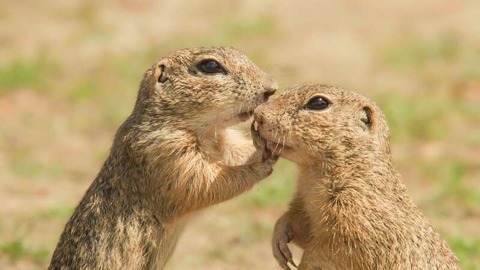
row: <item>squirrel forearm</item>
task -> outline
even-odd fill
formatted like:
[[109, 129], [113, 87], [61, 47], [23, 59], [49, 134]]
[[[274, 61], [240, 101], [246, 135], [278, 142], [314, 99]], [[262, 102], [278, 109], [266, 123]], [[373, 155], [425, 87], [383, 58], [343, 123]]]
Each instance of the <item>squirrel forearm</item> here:
[[303, 203], [304, 204], [303, 200], [299, 194], [296, 194], [290, 204], [289, 210], [280, 218], [278, 222], [289, 222], [292, 232], [292, 236], [291, 241], [303, 249], [306, 246], [309, 240], [310, 232], [310, 221], [304, 209]]
[[179, 182], [175, 186], [171, 195], [175, 196], [177, 203], [174, 207], [183, 212], [200, 209], [215, 204], [228, 200], [250, 189], [254, 184], [263, 179], [271, 173], [271, 165], [266, 164], [258, 161], [252, 164], [237, 166], [228, 166], [211, 163], [205, 160], [197, 160], [196, 162], [198, 169], [190, 171], [183, 172]]

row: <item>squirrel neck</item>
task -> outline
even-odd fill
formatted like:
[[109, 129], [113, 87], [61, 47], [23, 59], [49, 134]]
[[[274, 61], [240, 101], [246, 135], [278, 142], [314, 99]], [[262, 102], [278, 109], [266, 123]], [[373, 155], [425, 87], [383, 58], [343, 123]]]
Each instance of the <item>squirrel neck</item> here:
[[196, 144], [197, 148], [209, 158], [213, 158], [219, 155], [218, 158], [221, 159], [221, 154], [223, 151], [226, 129], [220, 126], [206, 126], [202, 127], [197, 127], [192, 131], [190, 131], [196, 139]]
[[[405, 189], [392, 163], [390, 153], [382, 153], [375, 151], [351, 151], [345, 154], [327, 153], [323, 156], [321, 160], [314, 160], [315, 164], [311, 164], [302, 170], [305, 174], [303, 178], [311, 182], [309, 186], [320, 184], [333, 194], [347, 192], [352, 188], [355, 192], [356, 196], [362, 196], [367, 193], [374, 193], [381, 197], [393, 195], [396, 196], [400, 194], [395, 194], [400, 190]], [[399, 193], [403, 196], [404, 191]]]

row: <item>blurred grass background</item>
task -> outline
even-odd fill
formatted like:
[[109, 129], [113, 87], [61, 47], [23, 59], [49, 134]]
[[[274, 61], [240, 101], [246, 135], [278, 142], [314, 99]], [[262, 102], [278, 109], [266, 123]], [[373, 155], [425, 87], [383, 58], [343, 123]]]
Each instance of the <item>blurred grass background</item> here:
[[[386, 113], [390, 125], [394, 159], [415, 201], [450, 244], [460, 259], [464, 269], [480, 269], [480, 2], [476, 1], [320, 1], [241, 1], [172, 1], [131, 0], [113, 1], [31, 1], [0, 1], [0, 269], [45, 269], [64, 225], [81, 197], [97, 173], [108, 152], [115, 131], [133, 108], [139, 82], [146, 68], [168, 51], [200, 45], [227, 45], [239, 48], [276, 79], [282, 88], [305, 81], [325, 82], [356, 90], [376, 100]], [[296, 169], [292, 164], [282, 161], [276, 165], [274, 174], [247, 194], [204, 211], [186, 231], [167, 269], [278, 269], [270, 251], [270, 236], [274, 222], [285, 210], [295, 184]], [[295, 250], [297, 260], [301, 254]]]

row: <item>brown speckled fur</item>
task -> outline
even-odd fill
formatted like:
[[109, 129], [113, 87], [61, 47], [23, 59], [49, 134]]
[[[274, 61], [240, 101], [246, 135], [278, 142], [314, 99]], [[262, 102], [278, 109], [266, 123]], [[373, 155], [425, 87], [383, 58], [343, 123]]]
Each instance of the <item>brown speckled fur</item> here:
[[[266, 100], [265, 93], [274, 91], [278, 85], [237, 49], [220, 47], [206, 47], [180, 50], [169, 54], [161, 59], [146, 72], [141, 83], [136, 104], [132, 113], [117, 131], [110, 153], [98, 175], [85, 194], [65, 228], [53, 256], [49, 269], [162, 269], [173, 250], [190, 213], [237, 196], [271, 173], [272, 163], [261, 161], [261, 150], [256, 151], [251, 141], [244, 137], [240, 132], [226, 128], [247, 119], [239, 119], [239, 113], [251, 111]], [[215, 59], [227, 69], [227, 74], [203, 74], [195, 66], [200, 60]]]
[[[400, 176], [393, 166], [389, 144], [389, 131], [383, 112], [370, 100], [354, 92], [326, 85], [307, 84], [294, 86], [272, 100], [258, 107], [255, 113], [255, 120], [262, 123], [258, 128], [262, 137], [268, 140], [267, 145], [277, 154], [297, 164], [300, 170], [297, 189], [288, 211], [276, 222], [272, 243], [273, 252], [282, 268], [290, 269], [287, 262], [293, 262], [287, 244], [290, 240], [305, 250], [298, 269], [459, 269], [458, 259], [409, 196]], [[331, 101], [329, 108], [321, 111], [304, 109], [311, 97], [321, 96]]]

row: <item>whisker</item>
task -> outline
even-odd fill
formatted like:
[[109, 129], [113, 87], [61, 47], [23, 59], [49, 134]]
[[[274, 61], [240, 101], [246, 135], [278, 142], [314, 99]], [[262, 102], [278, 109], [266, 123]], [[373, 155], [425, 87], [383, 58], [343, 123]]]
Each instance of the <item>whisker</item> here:
[[[287, 135], [288, 137], [289, 131], [288, 129], [287, 131], [283, 138], [284, 139], [283, 142], [283, 148], [286, 148], [285, 147], [285, 143]], [[284, 149], [281, 150], [283, 151]]]
[[276, 152], [277, 149], [279, 144], [279, 140], [277, 140], [278, 133], [276, 130], [274, 138], [275, 145], [275, 147], [273, 151], [274, 152]]
[[308, 146], [313, 153], [314, 151], [315, 148], [314, 148], [312, 143], [309, 143]]
[[242, 112], [243, 108], [243, 104], [240, 104], [240, 107], [238, 107], [238, 111], [235, 115], [236, 121], [237, 119], [239, 123], [241, 120], [239, 117], [239, 114]]
[[215, 143], [218, 143], [217, 138], [217, 131], [218, 119], [220, 111], [217, 108], [216, 121], [215, 119], [214, 132], [214, 139]]

